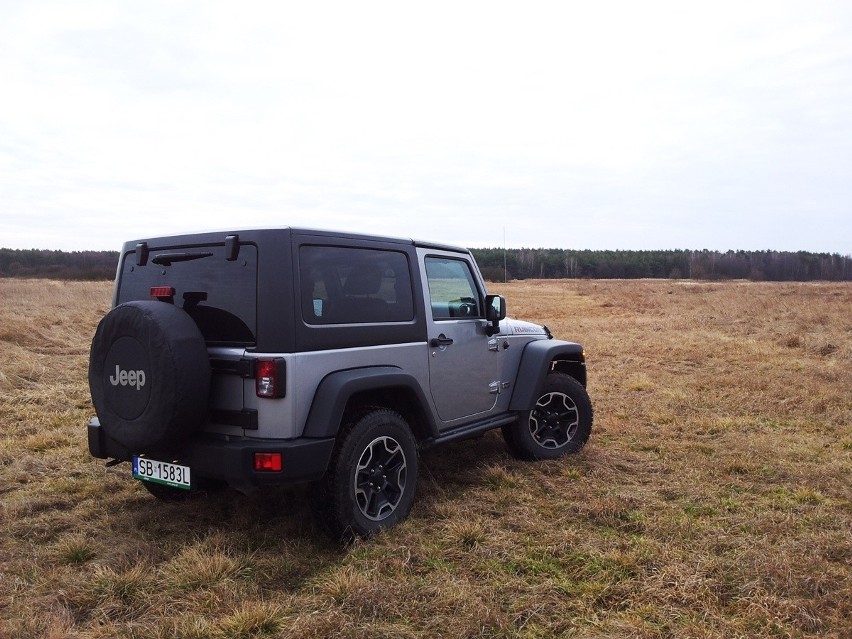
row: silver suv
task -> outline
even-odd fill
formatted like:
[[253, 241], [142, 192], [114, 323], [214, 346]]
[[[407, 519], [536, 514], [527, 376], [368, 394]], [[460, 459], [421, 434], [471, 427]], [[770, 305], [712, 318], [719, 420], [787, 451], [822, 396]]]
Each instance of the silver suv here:
[[315, 481], [314, 509], [336, 538], [370, 535], [405, 519], [413, 503], [418, 472], [418, 449], [472, 437], [499, 426], [512, 454], [525, 459], [551, 459], [580, 450], [592, 431], [592, 406], [586, 392], [585, 356], [581, 345], [553, 339], [548, 328], [507, 318], [504, 298], [489, 294], [473, 258], [467, 249], [417, 241], [293, 228], [279, 228], [153, 238], [125, 243], [119, 259], [112, 308], [100, 323], [92, 342], [88, 378], [97, 415], [88, 424], [88, 445], [93, 457], [132, 463], [132, 473], [156, 498], [179, 499], [212, 484], [227, 484], [242, 492], [285, 482]]

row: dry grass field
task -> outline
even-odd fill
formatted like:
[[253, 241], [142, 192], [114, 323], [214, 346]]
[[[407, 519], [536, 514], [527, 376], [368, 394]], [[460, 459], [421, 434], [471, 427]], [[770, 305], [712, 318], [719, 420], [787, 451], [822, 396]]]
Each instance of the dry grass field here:
[[510, 315], [547, 324], [557, 336], [585, 344], [596, 420], [590, 443], [580, 455], [552, 463], [523, 463], [508, 456], [498, 432], [423, 454], [418, 496], [409, 521], [371, 541], [343, 549], [330, 544], [313, 523], [304, 486], [246, 497], [227, 492], [182, 504], [159, 504], [132, 480], [126, 464], [111, 468], [87, 455], [84, 424], [92, 412], [86, 381], [88, 344], [99, 317], [109, 308], [110, 284], [0, 280], [0, 638], [159, 637], [230, 639], [257, 637], [831, 637], [852, 638], [852, 285], [669, 281], [525, 281], [491, 287], [508, 297]]

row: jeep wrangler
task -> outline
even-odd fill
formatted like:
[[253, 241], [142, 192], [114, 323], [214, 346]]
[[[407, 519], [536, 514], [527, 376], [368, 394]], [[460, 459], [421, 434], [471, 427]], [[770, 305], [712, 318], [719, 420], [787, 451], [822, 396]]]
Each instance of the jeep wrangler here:
[[285, 482], [316, 482], [312, 502], [320, 519], [337, 538], [367, 537], [404, 519], [412, 507], [418, 474], [418, 450], [500, 429], [511, 453], [526, 460], [552, 459], [581, 450], [591, 432], [593, 414], [587, 391], [585, 358], [581, 345], [554, 339], [546, 327], [506, 318], [505, 299], [488, 293], [473, 257], [467, 249], [420, 241], [292, 228], [277, 228], [151, 238], [124, 243], [119, 259], [111, 309], [99, 323], [91, 347], [88, 377], [96, 416], [88, 422], [88, 447], [94, 457], [132, 464], [132, 476], [157, 498], [175, 501], [212, 484], [228, 485], [242, 492]]

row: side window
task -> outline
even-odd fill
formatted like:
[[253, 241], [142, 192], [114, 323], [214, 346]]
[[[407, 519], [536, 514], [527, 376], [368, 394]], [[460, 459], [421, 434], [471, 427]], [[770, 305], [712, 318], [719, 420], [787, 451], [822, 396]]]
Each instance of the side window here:
[[300, 276], [302, 315], [307, 324], [316, 325], [410, 321], [415, 317], [410, 273], [407, 256], [401, 252], [328, 246], [302, 246], [300, 250]]
[[426, 257], [425, 262], [426, 272], [429, 285], [429, 289], [433, 319], [438, 320], [476, 318], [483, 317], [479, 294], [468, 263], [462, 260], [439, 257]]

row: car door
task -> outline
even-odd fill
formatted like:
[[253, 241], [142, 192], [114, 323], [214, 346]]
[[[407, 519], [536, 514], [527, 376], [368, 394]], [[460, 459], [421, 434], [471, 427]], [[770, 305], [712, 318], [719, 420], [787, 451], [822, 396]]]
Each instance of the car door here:
[[460, 421], [484, 415], [494, 409], [500, 390], [501, 352], [497, 346], [497, 340], [487, 336], [484, 305], [484, 293], [478, 285], [470, 261], [456, 253], [423, 250], [421, 254], [424, 277], [423, 287], [428, 297], [427, 312], [428, 348], [430, 391], [436, 410], [444, 428], [452, 427]]

